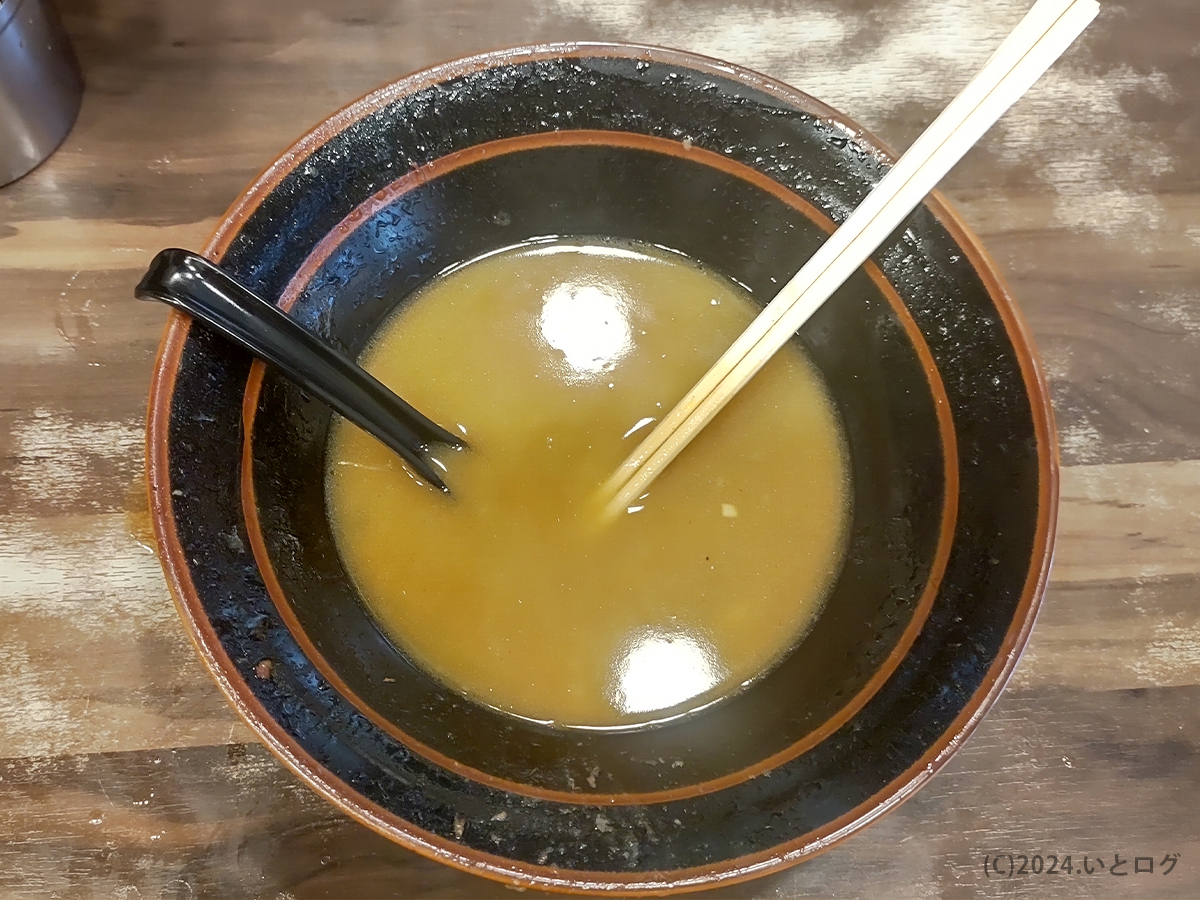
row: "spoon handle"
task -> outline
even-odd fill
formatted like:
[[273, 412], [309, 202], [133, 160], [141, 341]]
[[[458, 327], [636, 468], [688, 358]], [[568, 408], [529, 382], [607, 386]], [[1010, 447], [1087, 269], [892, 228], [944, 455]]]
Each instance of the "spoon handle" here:
[[466, 442], [432, 422], [347, 357], [301, 326], [278, 307], [263, 300], [210, 261], [192, 252], [175, 248], [159, 252], [135, 290], [135, 297], [161, 301], [199, 320], [284, 373], [292, 381], [322, 400], [331, 408], [394, 450], [426, 481], [444, 492], [449, 489], [422, 454], [432, 442], [463, 448]]

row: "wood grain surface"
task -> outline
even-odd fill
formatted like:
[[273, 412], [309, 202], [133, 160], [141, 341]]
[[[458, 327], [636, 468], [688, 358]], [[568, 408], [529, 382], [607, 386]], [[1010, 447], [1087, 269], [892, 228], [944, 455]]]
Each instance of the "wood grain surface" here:
[[[356, 0], [275, 4], [226, 0], [60, 0], [88, 82], [80, 121], [52, 160], [0, 193], [0, 895], [19, 897], [503, 897], [510, 891], [404, 852], [332, 810], [262, 749], [221, 698], [184, 637], [151, 546], [143, 484], [143, 421], [149, 378], [165, 312], [132, 299], [131, 289], [155, 250], [172, 245], [198, 248], [240, 190], [300, 133], [361, 93], [430, 63], [505, 45], [560, 39], [633, 39], [708, 53], [778, 76], [843, 110], [896, 146], [907, 146], [1023, 14], [1027, 0], [741, 0]], [[1193, 0], [1109, 2], [1086, 36], [950, 176], [944, 190], [991, 250], [1028, 317], [1052, 384], [1065, 471], [1056, 563], [1042, 614], [1007, 693], [942, 774], [893, 814], [809, 864], [721, 892], [721, 897], [1184, 897], [1200, 895], [1200, 396], [1200, 13]], [[1097, 874], [985, 876], [984, 857], [1002, 853], [1087, 857]], [[1154, 857], [1155, 873], [1111, 877], [1114, 857]]]

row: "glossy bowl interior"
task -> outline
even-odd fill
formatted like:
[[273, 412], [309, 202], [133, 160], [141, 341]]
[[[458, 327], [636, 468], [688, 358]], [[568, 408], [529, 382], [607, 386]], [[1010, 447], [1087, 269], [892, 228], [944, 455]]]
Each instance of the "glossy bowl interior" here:
[[[416, 667], [375, 625], [342, 566], [325, 515], [323, 479], [330, 412], [293, 385], [180, 317], [168, 329], [155, 381], [149, 432], [152, 501], [164, 565], [200, 651], [236, 707], [291, 767], [344, 810], [407, 846], [481, 874], [548, 888], [639, 892], [690, 888], [746, 877], [802, 859], [877, 816], [931, 774], [996, 697], [1032, 624], [1049, 559], [1056, 494], [1055, 457], [1044, 385], [1011, 301], [977, 243], [936, 197], [913, 215], [795, 338], [821, 369], [845, 427], [853, 472], [853, 514], [847, 559], [819, 622], [783, 662], [746, 690], [699, 713], [654, 727], [617, 732], [557, 730], [493, 711], [456, 694]], [[232, 209], [207, 254], [333, 344], [357, 354], [380, 323], [436, 273], [488, 251], [550, 235], [633, 239], [677, 250], [738, 281], [764, 304], [887, 169], [889, 154], [870, 136], [810, 98], [753, 74], [685, 54], [628, 46], [573, 45], [493, 54], [443, 66], [382, 89], [320, 125], [268, 170]]]

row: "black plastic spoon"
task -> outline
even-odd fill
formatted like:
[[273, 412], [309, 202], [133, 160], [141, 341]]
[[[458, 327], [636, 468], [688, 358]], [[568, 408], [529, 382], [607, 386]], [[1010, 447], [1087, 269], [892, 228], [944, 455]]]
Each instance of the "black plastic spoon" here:
[[134, 291], [136, 298], [163, 302], [194, 317], [279, 370], [291, 380], [399, 454], [423, 479], [445, 493], [450, 491], [424, 455], [432, 443], [466, 448], [466, 442], [430, 420], [349, 359], [300, 325], [278, 307], [260, 298], [206, 258], [174, 247], [158, 253]]

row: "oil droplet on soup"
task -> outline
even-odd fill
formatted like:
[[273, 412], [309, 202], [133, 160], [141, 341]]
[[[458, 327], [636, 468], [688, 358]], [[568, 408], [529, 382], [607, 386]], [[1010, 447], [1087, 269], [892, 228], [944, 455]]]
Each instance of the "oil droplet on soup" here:
[[357, 428], [337, 419], [330, 436], [326, 496], [336, 542], [351, 578], [384, 631], [420, 667], [470, 698], [521, 717], [568, 726], [626, 726], [680, 715], [736, 692], [780, 661], [811, 627], [842, 562], [848, 522], [848, 466], [838, 419], [817, 370], [793, 344], [781, 351], [651, 486], [650, 492], [614, 524], [601, 523], [598, 489], [648, 430], [680, 399], [753, 318], [758, 309], [743, 288], [683, 257], [645, 245], [560, 240], [511, 248], [462, 265], [425, 285], [380, 328], [360, 360], [369, 371], [434, 420], [467, 436], [470, 451], [434, 450], [455, 495], [450, 499], [416, 482], [399, 458]]

